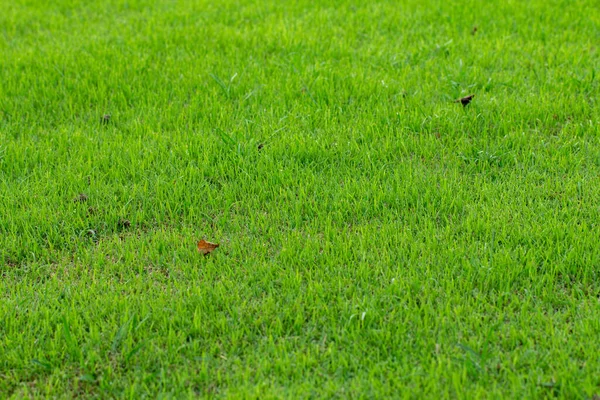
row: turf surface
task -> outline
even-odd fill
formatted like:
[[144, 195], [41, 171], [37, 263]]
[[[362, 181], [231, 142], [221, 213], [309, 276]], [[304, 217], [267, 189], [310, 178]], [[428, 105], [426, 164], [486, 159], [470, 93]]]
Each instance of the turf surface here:
[[[0, 397], [86, 397], [375, 398], [596, 398], [600, 393], [600, 130], [599, 126], [600, 12], [594, 0], [466, 1], [223, 1], [219, 2], [18, 0], [0, 4]], [[195, 243], [203, 238], [221, 246], [206, 257], [197, 252]], [[471, 94], [476, 95], [467, 107], [452, 101]]]

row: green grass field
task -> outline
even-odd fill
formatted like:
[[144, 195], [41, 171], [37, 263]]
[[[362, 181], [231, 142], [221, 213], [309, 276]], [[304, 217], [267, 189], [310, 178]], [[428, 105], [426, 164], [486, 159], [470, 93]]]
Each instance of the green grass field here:
[[[0, 398], [197, 398], [535, 398], [598, 399], [600, 395], [600, 11], [596, 0], [466, 1], [223, 1], [219, 2], [19, 0], [0, 4]], [[205, 257], [195, 247], [202, 237], [221, 246]], [[470, 94], [476, 95], [466, 108], [452, 101]]]

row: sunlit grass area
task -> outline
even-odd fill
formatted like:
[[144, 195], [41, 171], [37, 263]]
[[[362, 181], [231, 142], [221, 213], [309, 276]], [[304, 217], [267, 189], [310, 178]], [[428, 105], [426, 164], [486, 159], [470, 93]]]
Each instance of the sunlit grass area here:
[[[358, 1], [57, 1], [19, 0], [0, 4], [0, 398], [92, 397], [109, 398], [485, 398], [595, 398], [600, 395], [600, 130], [599, 125], [600, 12], [594, 0], [516, 2]], [[195, 247], [201, 238], [221, 245], [205, 257]], [[454, 100], [475, 94], [466, 107]]]

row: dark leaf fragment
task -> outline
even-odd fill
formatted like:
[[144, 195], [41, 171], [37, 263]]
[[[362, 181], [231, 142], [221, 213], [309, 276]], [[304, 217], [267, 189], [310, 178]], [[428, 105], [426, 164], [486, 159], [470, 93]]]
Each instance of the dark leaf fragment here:
[[473, 94], [472, 94], [456, 100], [455, 99], [455, 103], [460, 103], [464, 106], [463, 107], [468, 105], [471, 102], [475, 95]]

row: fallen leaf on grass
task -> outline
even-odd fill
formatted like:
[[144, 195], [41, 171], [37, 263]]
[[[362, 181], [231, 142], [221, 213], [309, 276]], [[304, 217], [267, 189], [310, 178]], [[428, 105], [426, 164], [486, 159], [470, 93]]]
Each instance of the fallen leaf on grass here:
[[197, 245], [198, 249], [199, 252], [205, 255], [207, 255], [216, 249], [220, 245], [214, 243], [208, 242], [203, 239], [199, 241]]
[[475, 95], [473, 94], [461, 98], [454, 101], [456, 103], [460, 103], [464, 106], [463, 107], [468, 105], [471, 102]]

